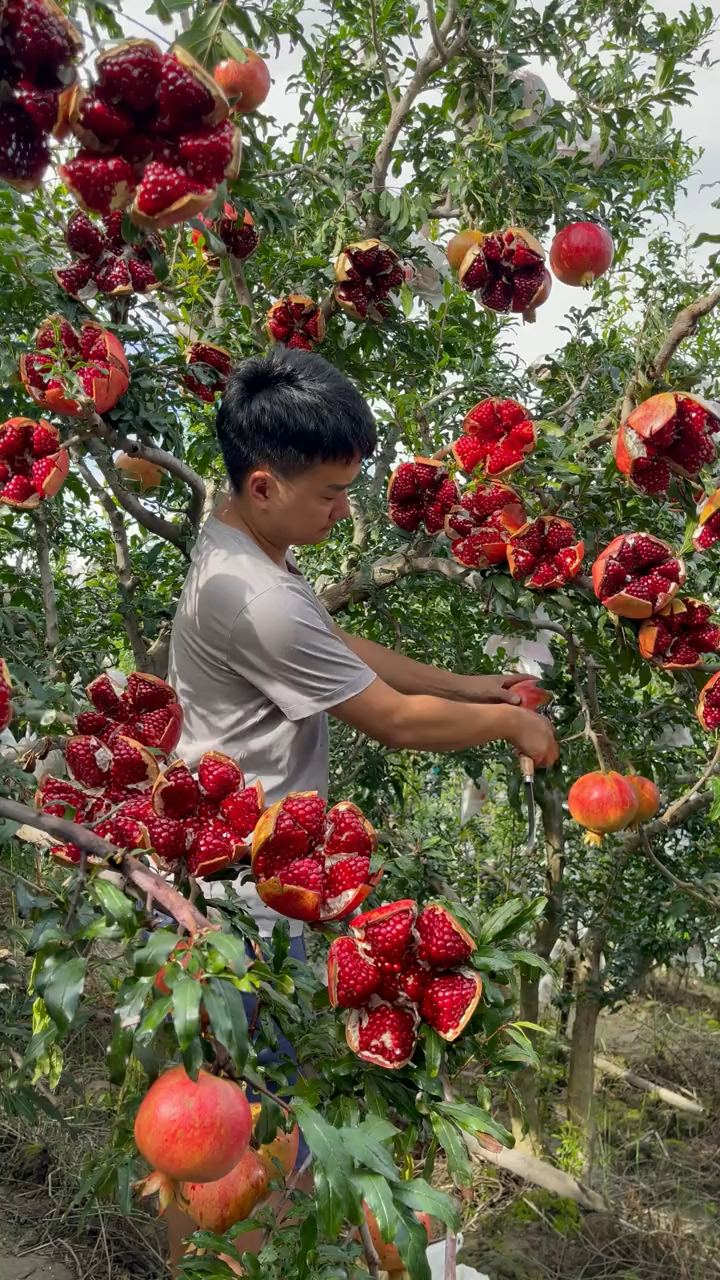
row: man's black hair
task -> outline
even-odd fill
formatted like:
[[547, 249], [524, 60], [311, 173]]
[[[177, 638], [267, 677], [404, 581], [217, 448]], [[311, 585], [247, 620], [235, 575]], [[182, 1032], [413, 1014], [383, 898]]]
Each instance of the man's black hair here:
[[291, 477], [321, 461], [351, 462], [354, 457], [371, 457], [378, 441], [374, 416], [361, 394], [345, 376], [317, 354], [276, 346], [265, 356], [252, 357], [241, 362], [230, 375], [215, 424], [228, 476], [236, 492], [252, 467], [266, 465], [284, 477]]

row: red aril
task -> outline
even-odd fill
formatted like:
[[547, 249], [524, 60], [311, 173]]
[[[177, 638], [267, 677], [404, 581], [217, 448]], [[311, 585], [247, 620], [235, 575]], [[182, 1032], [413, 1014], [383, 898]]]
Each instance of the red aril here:
[[448, 909], [438, 904], [431, 904], [422, 910], [415, 921], [415, 931], [418, 937], [418, 954], [420, 959], [426, 961], [431, 967], [443, 969], [450, 968], [464, 963], [476, 949], [476, 942], [459, 923]]
[[330, 946], [328, 954], [328, 991], [330, 1004], [334, 1007], [349, 1008], [359, 1008], [366, 1004], [378, 988], [381, 976], [380, 971], [357, 940], [348, 936], [344, 936], [335, 939]]
[[697, 710], [697, 717], [702, 728], [709, 731], [720, 728], [720, 685], [719, 681], [720, 673], [711, 676], [702, 689], [700, 693]]
[[705, 500], [700, 508], [698, 515], [698, 524], [693, 534], [693, 542], [696, 551], [706, 550], [715, 544], [720, 538], [720, 488], [714, 491], [712, 495]]
[[135, 1140], [139, 1150], [153, 1169], [180, 1181], [211, 1182], [224, 1177], [234, 1168], [248, 1147], [252, 1130], [251, 1110], [244, 1093], [234, 1082], [201, 1070], [195, 1082], [189, 1077], [182, 1066], [176, 1066], [163, 1073], [151, 1086], [141, 1103], [135, 1121]]
[[647, 618], [663, 609], [674, 597], [685, 580], [685, 563], [675, 555], [667, 543], [647, 533], [633, 533], [618, 536], [602, 551], [592, 566], [592, 577], [595, 594], [610, 611], [624, 617], [638, 619]]
[[604, 227], [589, 222], [578, 222], [566, 226], [556, 234], [550, 249], [550, 265], [555, 276], [564, 284], [574, 286], [588, 286], [605, 273], [612, 264], [614, 253], [613, 239]]
[[596, 771], [584, 775], [573, 783], [568, 795], [568, 808], [573, 819], [587, 829], [585, 843], [599, 845], [603, 835], [622, 831], [634, 821], [639, 807], [639, 797], [631, 781], [614, 771], [604, 772]]
[[572, 523], [555, 516], [540, 516], [536, 520], [529, 522], [510, 538], [507, 551], [508, 564], [513, 577], [533, 589], [552, 589], [559, 588], [578, 574], [581, 568], [584, 554], [584, 542], [576, 536]]
[[286, 346], [291, 349], [312, 350], [324, 340], [326, 323], [322, 308], [311, 298], [305, 295], [291, 294], [276, 301], [267, 312], [265, 330], [272, 341]]
[[435, 459], [418, 456], [412, 460], [401, 463], [391, 473], [387, 491], [387, 497], [390, 505], [389, 516], [392, 522], [407, 532], [414, 532], [424, 523], [426, 531], [433, 534], [441, 531], [444, 527], [446, 516], [458, 502], [459, 493], [456, 481], [451, 478], [443, 463]]
[[709, 403], [694, 395], [683, 392], [664, 392], [653, 396], [636, 407], [621, 424], [615, 442], [615, 460], [618, 468], [640, 492], [660, 495], [668, 491], [671, 473], [690, 479], [697, 477], [704, 465], [713, 461], [716, 455], [716, 447], [712, 437], [720, 431], [720, 420]]
[[396, 253], [377, 239], [369, 239], [345, 246], [336, 260], [334, 267], [335, 282], [334, 295], [337, 304], [354, 320], [376, 319], [382, 321], [389, 313], [387, 301], [391, 292], [403, 283], [404, 273]]
[[462, 1032], [477, 1008], [482, 992], [482, 981], [479, 974], [472, 970], [459, 969], [451, 972], [432, 975], [425, 989], [420, 1006], [421, 1017], [446, 1041], [454, 1041]]
[[471, 473], [480, 467], [488, 478], [500, 478], [510, 474], [521, 466], [526, 456], [534, 451], [536, 444], [536, 429], [526, 409], [515, 400], [493, 397], [477, 403], [466, 415], [462, 424], [464, 433], [452, 446], [453, 457], [464, 472]]
[[703, 602], [692, 598], [675, 596], [664, 608], [641, 624], [638, 636], [639, 649], [642, 656], [664, 669], [687, 669], [700, 665], [703, 654], [720, 652], [720, 625], [711, 621], [714, 609]]
[[485, 307], [497, 312], [529, 312], [539, 304], [540, 295], [544, 292], [543, 302], [548, 293], [545, 279], [544, 250], [537, 240], [524, 228], [510, 227], [502, 231], [483, 233], [480, 243], [471, 244], [459, 267], [459, 281], [463, 289], [474, 292]]
[[416, 1033], [418, 1018], [416, 1011], [380, 1002], [372, 1008], [351, 1009], [346, 1026], [346, 1039], [351, 1050], [364, 1061], [392, 1070], [400, 1069], [411, 1060], [417, 1043]]

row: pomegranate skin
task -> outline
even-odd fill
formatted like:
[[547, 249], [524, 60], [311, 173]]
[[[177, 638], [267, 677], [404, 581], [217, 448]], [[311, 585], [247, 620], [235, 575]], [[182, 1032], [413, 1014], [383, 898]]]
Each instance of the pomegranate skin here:
[[634, 818], [634, 823], [638, 825], [650, 821], [656, 814], [660, 806], [661, 794], [659, 788], [652, 780], [641, 775], [628, 775], [627, 780], [634, 788], [638, 797], [638, 808]]
[[186, 1182], [182, 1184], [180, 1205], [197, 1226], [221, 1234], [227, 1231], [232, 1225], [249, 1217], [254, 1208], [268, 1195], [270, 1174], [266, 1164], [255, 1151], [248, 1149], [238, 1163], [223, 1177], [217, 1180], [200, 1182]]
[[[394, 1243], [383, 1240], [378, 1224], [372, 1212], [366, 1202], [363, 1202], [363, 1211], [373, 1245], [377, 1253], [380, 1269], [390, 1274], [390, 1280], [396, 1275], [401, 1276], [406, 1274], [402, 1260]], [[415, 1216], [425, 1228], [429, 1243], [430, 1235], [430, 1218], [427, 1213], [415, 1211]]]
[[256, 52], [246, 48], [247, 61], [241, 62], [235, 59], [227, 59], [215, 68], [214, 77], [216, 82], [237, 111], [243, 114], [254, 111], [267, 99], [271, 86], [271, 77], [266, 63]]
[[135, 1121], [135, 1139], [138, 1149], [152, 1167], [179, 1181], [211, 1182], [226, 1176], [239, 1161], [248, 1147], [252, 1130], [250, 1106], [242, 1090], [233, 1082], [201, 1071], [196, 1082], [192, 1081], [181, 1065], [163, 1073], [153, 1084], [141, 1102]]
[[612, 264], [614, 253], [614, 243], [608, 231], [601, 226], [588, 222], [578, 222], [565, 227], [555, 236], [550, 251], [550, 264], [555, 277], [568, 286], [588, 286], [607, 271]]
[[631, 781], [614, 771], [606, 773], [596, 771], [584, 775], [573, 784], [568, 795], [568, 805], [571, 816], [582, 826], [587, 827], [586, 842], [592, 844], [600, 844], [603, 835], [623, 830], [634, 821], [639, 805], [639, 796]]

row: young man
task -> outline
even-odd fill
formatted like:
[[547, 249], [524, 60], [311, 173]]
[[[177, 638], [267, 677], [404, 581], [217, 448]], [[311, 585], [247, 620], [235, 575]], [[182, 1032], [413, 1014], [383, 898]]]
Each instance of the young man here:
[[[232, 490], [230, 498], [205, 522], [173, 625], [169, 675], [186, 713], [178, 754], [193, 768], [205, 750], [216, 749], [240, 760], [249, 782], [259, 777], [270, 805], [291, 791], [314, 790], [327, 795], [329, 714], [389, 747], [449, 751], [503, 739], [542, 767], [553, 764], [559, 753], [550, 722], [519, 706], [511, 688], [521, 675], [465, 676], [424, 665], [337, 627], [297, 569], [290, 547], [321, 543], [339, 520], [349, 517], [348, 490], [376, 446], [376, 428], [370, 408], [351, 383], [318, 355], [276, 347], [268, 356], [246, 359], [231, 376], [217, 419], [217, 432]], [[269, 935], [277, 918], [248, 883], [236, 889], [264, 935]], [[193, 1225], [176, 1213], [169, 1223], [174, 1261], [181, 1255], [180, 1239]], [[293, 954], [302, 957], [301, 923], [290, 921]], [[256, 1250], [260, 1241], [243, 1236], [242, 1248]], [[207, 885], [205, 895], [224, 892], [222, 885]]]

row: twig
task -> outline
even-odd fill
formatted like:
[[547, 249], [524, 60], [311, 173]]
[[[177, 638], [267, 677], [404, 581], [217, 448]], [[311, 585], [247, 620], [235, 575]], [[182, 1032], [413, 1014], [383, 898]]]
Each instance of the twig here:
[[69, 902], [66, 916], [63, 927], [65, 932], [69, 931], [81, 894], [85, 885], [87, 869], [87, 852], [84, 848], [80, 848], [80, 859], [75, 882]]
[[426, 6], [428, 21], [430, 28], [434, 46], [439, 56], [444, 64], [447, 60], [447, 51], [438, 29], [434, 4], [434, 0], [426, 0]]
[[173, 545], [189, 560], [189, 554], [186, 547], [186, 537], [181, 527], [148, 510], [135, 495], [131, 493], [122, 485], [114, 468], [110, 464], [99, 441], [95, 439], [89, 439], [87, 443], [89, 450], [93, 456], [110, 489], [120, 504], [137, 523], [159, 537]]
[[448, 1228], [446, 1235], [444, 1269], [444, 1280], [456, 1280], [457, 1272], [457, 1239], [455, 1231]]
[[676, 317], [655, 359], [647, 369], [647, 375], [652, 380], [659, 379], [664, 373], [671, 359], [681, 342], [695, 332], [699, 320], [713, 310], [720, 302], [720, 286], [709, 293], [701, 297], [681, 310]]
[[710, 761], [701, 775], [685, 793], [669, 806], [662, 816], [663, 823], [667, 826], [672, 825], [676, 813], [691, 799], [699, 792], [709, 778], [716, 773], [720, 759], [720, 743], [719, 743]]
[[391, 110], [395, 107], [397, 99], [394, 86], [390, 74], [383, 47], [380, 38], [378, 29], [376, 0], [369, 0], [371, 20], [372, 43], [380, 65]]
[[41, 582], [45, 628], [45, 638], [46, 648], [50, 651], [54, 650], [59, 642], [59, 629], [56, 597], [51, 563], [47, 523], [48, 519], [46, 507], [42, 505], [32, 513], [35, 527], [38, 568]]
[[640, 828], [639, 835], [639, 840], [644, 852], [659, 872], [677, 889], [706, 906], [710, 907], [716, 911], [720, 910], [720, 897], [705, 892], [690, 882], [682, 880], [676, 876], [659, 860], [652, 849], [648, 837], [644, 828]]
[[577, 671], [578, 647], [574, 637], [568, 635], [567, 639], [568, 647], [568, 663], [572, 680], [583, 716], [585, 725], [585, 736], [592, 742], [602, 773], [607, 773], [607, 763], [602, 748], [599, 734], [594, 730], [592, 712]]
[[363, 1216], [363, 1221], [359, 1229], [361, 1240], [367, 1263], [369, 1273], [373, 1280], [379, 1280], [379, 1258], [376, 1250], [373, 1244], [367, 1222]]

